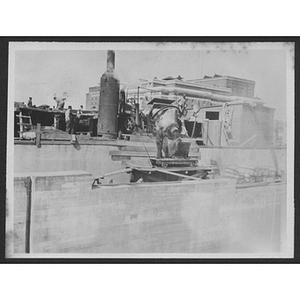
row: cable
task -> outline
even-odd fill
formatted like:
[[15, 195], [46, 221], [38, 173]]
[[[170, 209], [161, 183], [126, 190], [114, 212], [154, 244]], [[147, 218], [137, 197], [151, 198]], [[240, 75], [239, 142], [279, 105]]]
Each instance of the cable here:
[[143, 139], [142, 141], [140, 134], [139, 137], [143, 145], [144, 149], [146, 153], [151, 166], [152, 168], [153, 166], [153, 165], [151, 161], [150, 156], [144, 144]]

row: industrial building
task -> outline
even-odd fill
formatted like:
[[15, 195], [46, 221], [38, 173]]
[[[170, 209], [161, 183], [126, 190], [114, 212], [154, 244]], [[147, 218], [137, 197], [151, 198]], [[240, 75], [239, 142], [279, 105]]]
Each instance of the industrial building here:
[[90, 92], [86, 93], [86, 109], [89, 110], [98, 110], [99, 103], [100, 89], [100, 85], [97, 86], [89, 87], [89, 91]]
[[[130, 88], [126, 90], [126, 99], [140, 103], [141, 110], [146, 107], [148, 102], [155, 98], [161, 98], [171, 103], [184, 95], [187, 100], [187, 108], [188, 112], [184, 119], [186, 128], [189, 136], [201, 139], [204, 145], [217, 146], [251, 146], [268, 147], [272, 142], [274, 129], [274, 108], [265, 106], [265, 102], [259, 98], [255, 97], [255, 81], [246, 79], [229, 76], [223, 76], [215, 74], [213, 77], [206, 76], [203, 78], [184, 80], [181, 76], [175, 77], [170, 76], [162, 79], [155, 78], [152, 80], [143, 80], [137, 88]], [[86, 109], [97, 109], [99, 104], [100, 86], [89, 87], [89, 92], [86, 96]], [[195, 113], [195, 107], [198, 107], [196, 115]]]
[[[194, 100], [198, 99], [204, 101], [202, 96], [201, 98], [201, 93], [206, 92], [219, 95], [238, 96], [254, 98], [255, 82], [251, 80], [233, 77], [231, 76], [221, 76], [216, 74], [212, 77], [206, 76], [203, 78], [185, 80], [181, 77], [171, 77], [171, 76], [161, 79], [154, 78], [153, 80], [142, 81], [139, 87], [127, 89], [127, 98], [144, 99], [146, 95], [150, 101], [153, 97], [161, 97], [171, 99], [175, 99], [184, 94], [190, 99]], [[90, 110], [94, 109], [98, 109], [100, 90], [100, 85], [89, 87], [89, 91], [86, 95], [86, 109]]]

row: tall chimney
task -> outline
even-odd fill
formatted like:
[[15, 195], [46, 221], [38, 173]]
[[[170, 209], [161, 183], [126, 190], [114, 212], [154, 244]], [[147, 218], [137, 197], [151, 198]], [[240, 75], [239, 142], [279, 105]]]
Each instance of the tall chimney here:
[[114, 72], [115, 64], [115, 52], [111, 50], [107, 50], [107, 70], [102, 76], [100, 80], [100, 93], [98, 121], [98, 125], [97, 129], [98, 135], [106, 138], [117, 139], [118, 126], [117, 117], [118, 111], [119, 93], [119, 89], [120, 85], [119, 81], [116, 77]]
[[114, 72], [115, 66], [115, 55], [114, 51], [108, 50], [107, 53], [107, 72]]

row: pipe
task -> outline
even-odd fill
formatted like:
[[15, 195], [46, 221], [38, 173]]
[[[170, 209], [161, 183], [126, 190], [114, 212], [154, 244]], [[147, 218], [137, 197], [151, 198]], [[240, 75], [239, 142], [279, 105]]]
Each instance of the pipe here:
[[199, 91], [195, 91], [187, 89], [181, 88], [172, 88], [167, 90], [169, 90], [169, 92], [179, 93], [192, 94], [197, 96], [200, 98], [206, 98], [213, 101], [224, 102], [239, 101], [263, 104], [266, 103], [260, 100], [246, 97], [238, 96], [228, 96], [224, 95], [214, 94], [210, 92]]
[[161, 86], [157, 87], [149, 88], [149, 90], [166, 93], [174, 93], [185, 94], [188, 96], [192, 96], [207, 99], [212, 101], [223, 102], [240, 101], [248, 103], [253, 103], [262, 104], [262, 106], [265, 102], [259, 99], [250, 98], [246, 97], [238, 96], [231, 96], [215, 94], [211, 92], [203, 91], [188, 89], [177, 87], [172, 87]]

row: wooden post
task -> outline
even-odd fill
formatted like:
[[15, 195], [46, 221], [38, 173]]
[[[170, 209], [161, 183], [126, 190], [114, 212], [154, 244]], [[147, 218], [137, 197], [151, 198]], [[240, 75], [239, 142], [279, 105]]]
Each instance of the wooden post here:
[[38, 148], [41, 148], [41, 123], [37, 123], [37, 127], [36, 140], [36, 144]]
[[21, 139], [22, 136], [23, 131], [24, 133], [24, 126], [22, 125], [23, 121], [22, 115], [22, 111], [20, 111], [19, 116], [19, 135]]
[[222, 145], [222, 140], [223, 126], [223, 120], [221, 120], [220, 123], [220, 131], [219, 144], [220, 148]]
[[77, 139], [76, 140], [76, 135], [75, 134], [71, 134], [71, 143], [74, 144], [75, 144]]
[[54, 117], [54, 125], [53, 125], [56, 130], [57, 128], [57, 122], [55, 114]]
[[25, 253], [30, 253], [30, 239], [31, 215], [32, 191], [32, 182], [31, 177], [27, 177], [26, 182], [27, 201], [26, 210], [26, 216], [25, 235]]

